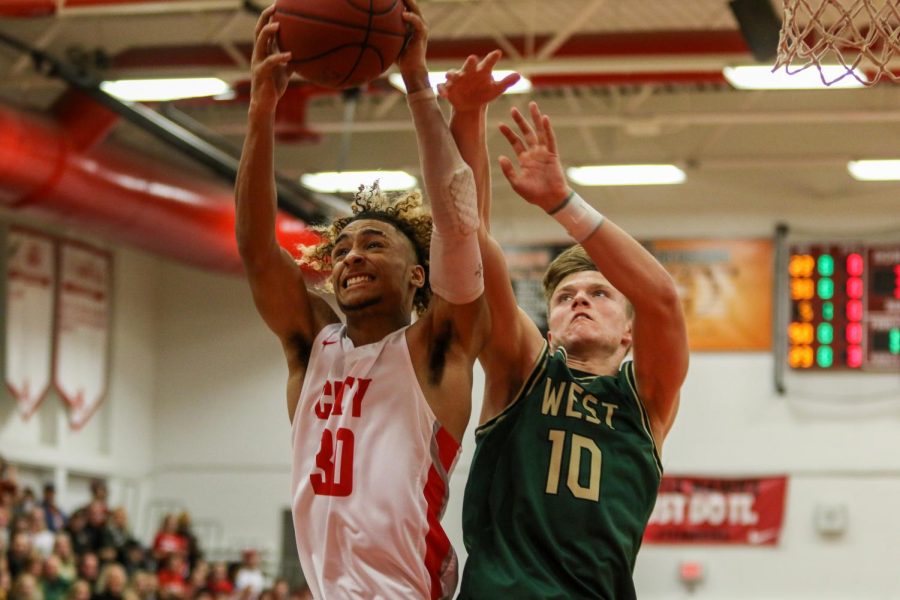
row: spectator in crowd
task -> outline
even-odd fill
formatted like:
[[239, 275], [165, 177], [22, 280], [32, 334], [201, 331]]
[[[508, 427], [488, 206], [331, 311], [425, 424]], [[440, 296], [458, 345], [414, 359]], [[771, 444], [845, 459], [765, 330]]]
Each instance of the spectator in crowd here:
[[186, 579], [187, 565], [184, 556], [180, 553], [171, 553], [165, 557], [162, 563], [162, 567], [157, 574], [159, 594], [161, 598], [187, 598], [188, 594], [188, 584]]
[[46, 528], [52, 532], [58, 532], [63, 530], [65, 526], [67, 518], [64, 512], [57, 506], [55, 486], [51, 483], [46, 483], [43, 487], [43, 497], [41, 503], [41, 507], [43, 511]]
[[149, 557], [146, 549], [135, 539], [130, 539], [120, 550], [121, 561], [130, 577], [139, 571], [156, 571], [155, 566]]
[[0, 504], [0, 550], [4, 551], [9, 547], [10, 539], [10, 531], [11, 512], [10, 507]]
[[74, 582], [70, 589], [66, 600], [91, 600], [92, 593], [91, 592], [91, 584], [85, 580], [79, 579]]
[[120, 565], [116, 563], [112, 563], [103, 567], [103, 569], [97, 583], [97, 592], [92, 596], [92, 600], [125, 600], [123, 598], [127, 581], [127, 576], [124, 568]]
[[92, 540], [87, 530], [87, 513], [86, 509], [79, 509], [72, 514], [67, 524], [67, 531], [70, 537], [72, 546], [75, 553], [77, 555], [93, 551]]
[[163, 560], [166, 556], [173, 554], [187, 555], [187, 542], [177, 531], [177, 520], [174, 514], [166, 514], [155, 537], [153, 544], [153, 550], [154, 558], [159, 562]]
[[27, 532], [18, 532], [13, 534], [11, 540], [7, 554], [7, 564], [10, 575], [15, 580], [19, 574], [25, 572], [31, 557], [32, 549], [31, 539]]
[[87, 507], [87, 522], [85, 528], [85, 532], [87, 536], [90, 551], [98, 554], [103, 547], [104, 538], [107, 522], [107, 510], [105, 504], [94, 499]]
[[28, 521], [31, 538], [32, 547], [41, 557], [45, 558], [52, 553], [55, 540], [54, 533], [46, 528], [46, 521], [44, 515], [44, 510], [40, 507], [35, 507], [29, 516]]
[[138, 600], [156, 600], [158, 584], [156, 574], [149, 571], [135, 571], [131, 577], [132, 587], [138, 597]]
[[14, 512], [14, 517], [29, 517], [33, 510], [38, 505], [34, 491], [31, 487], [24, 487], [22, 490], [21, 495], [16, 501]]
[[200, 551], [198, 540], [193, 532], [190, 516], [188, 512], [184, 511], [177, 517], [176, 533], [184, 540], [186, 549], [186, 555], [189, 567], [193, 570], [198, 560], [202, 558], [202, 554]]
[[229, 579], [227, 565], [223, 562], [215, 562], [211, 567], [209, 576], [207, 580], [207, 588], [217, 597], [222, 595], [226, 596], [230, 596], [234, 590], [233, 582]]
[[116, 553], [115, 559], [120, 562], [124, 562], [124, 550], [129, 543], [135, 542], [129, 527], [127, 513], [123, 507], [118, 507], [111, 511], [108, 521], [105, 526], [102, 538], [102, 546], [114, 549]]
[[71, 539], [69, 535], [65, 532], [56, 534], [53, 555], [59, 559], [59, 570], [61, 577], [71, 584], [75, 580], [77, 573], [76, 557], [72, 548]]
[[90, 483], [91, 500], [88, 505], [81, 508], [88, 509], [91, 504], [96, 504], [102, 508], [105, 516], [108, 507], [107, 503], [108, 497], [108, 489], [105, 481], [96, 477]]
[[58, 556], [54, 555], [50, 555], [43, 563], [43, 571], [41, 580], [41, 584], [44, 600], [65, 600], [72, 582], [65, 579], [62, 575], [60, 568], [60, 560]]
[[289, 600], [290, 591], [288, 583], [285, 579], [281, 578], [275, 579], [272, 589], [273, 600]]
[[235, 576], [235, 589], [238, 593], [249, 589], [251, 598], [256, 598], [265, 587], [265, 577], [260, 567], [260, 558], [258, 552], [254, 549], [246, 549], [242, 554], [242, 562]]
[[36, 577], [29, 573], [22, 573], [14, 579], [10, 596], [11, 600], [42, 600], [42, 593]]
[[79, 579], [86, 581], [90, 586], [92, 594], [96, 587], [97, 582], [99, 575], [99, 560], [96, 554], [92, 552], [86, 552], [79, 557], [77, 574]]

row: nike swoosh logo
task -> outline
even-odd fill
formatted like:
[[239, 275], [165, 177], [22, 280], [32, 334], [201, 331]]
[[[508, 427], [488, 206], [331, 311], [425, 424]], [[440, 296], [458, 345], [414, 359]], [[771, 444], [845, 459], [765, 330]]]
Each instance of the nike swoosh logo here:
[[778, 530], [774, 529], [768, 529], [770, 530], [758, 531], [754, 531], [752, 530], [747, 532], [747, 540], [749, 544], [756, 545], [765, 543], [775, 539], [778, 535]]
[[325, 346], [336, 343], [336, 340], [323, 340], [322, 345]]

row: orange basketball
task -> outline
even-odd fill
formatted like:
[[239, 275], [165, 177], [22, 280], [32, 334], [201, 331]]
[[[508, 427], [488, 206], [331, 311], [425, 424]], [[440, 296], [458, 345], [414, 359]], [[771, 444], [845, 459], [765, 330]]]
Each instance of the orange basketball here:
[[279, 22], [278, 45], [281, 50], [292, 52], [291, 67], [305, 79], [331, 88], [347, 88], [361, 85], [378, 77], [396, 60], [404, 45], [407, 35], [407, 27], [401, 16], [405, 8], [402, 0], [276, 0], [273, 19]]

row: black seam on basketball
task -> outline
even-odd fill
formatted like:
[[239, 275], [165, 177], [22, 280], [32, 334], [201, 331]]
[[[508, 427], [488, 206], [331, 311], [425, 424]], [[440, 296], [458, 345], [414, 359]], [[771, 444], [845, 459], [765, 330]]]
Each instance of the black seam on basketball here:
[[329, 55], [347, 48], [355, 48], [360, 46], [362, 44], [356, 43], [351, 44], [345, 44], [331, 48], [325, 52], [315, 55], [303, 58], [303, 59], [292, 59], [288, 62], [291, 64], [303, 64], [323, 58]]
[[396, 0], [385, 10], [381, 12], [374, 12], [371, 8], [371, 1], [370, 4], [370, 9], [367, 11], [366, 9], [359, 7], [352, 2], [352, 0], [348, 0], [347, 4], [352, 8], [361, 12], [366, 12], [371, 15], [378, 16], [382, 16], [389, 13], [394, 10], [394, 9], [401, 0]]
[[[368, 12], [368, 19], [365, 36], [362, 42], [363, 45], [358, 54], [355, 62], [343, 80], [338, 85], [344, 85], [352, 76], [360, 63], [370, 35], [372, 22], [371, 8], [373, 0], [369, 0], [370, 8]], [[381, 60], [379, 60], [379, 64], [383, 64]]]
[[311, 21], [344, 27], [344, 28], [375, 32], [384, 35], [396, 37], [401, 37], [406, 38], [407, 32], [399, 33], [376, 28], [368, 28], [346, 23], [339, 21], [306, 14], [278, 9], [275, 14], [282, 14]]

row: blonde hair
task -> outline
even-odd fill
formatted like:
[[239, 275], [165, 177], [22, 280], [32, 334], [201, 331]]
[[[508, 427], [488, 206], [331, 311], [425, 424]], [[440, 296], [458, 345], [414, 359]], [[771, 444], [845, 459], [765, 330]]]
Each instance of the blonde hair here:
[[[428, 283], [429, 259], [429, 250], [432, 227], [432, 219], [429, 213], [425, 210], [420, 192], [385, 193], [381, 191], [377, 180], [370, 188], [361, 185], [351, 205], [352, 215], [338, 218], [327, 225], [312, 227], [322, 237], [317, 245], [302, 245], [297, 247], [300, 252], [299, 264], [326, 276], [330, 274], [333, 266], [331, 255], [335, 241], [345, 227], [356, 220], [373, 219], [389, 223], [408, 238], [412, 245], [418, 262], [425, 270], [425, 286], [416, 290], [413, 303], [417, 313], [422, 314], [427, 308], [432, 294]], [[321, 286], [325, 291], [332, 292], [330, 280], [326, 280]]]
[[[575, 273], [586, 271], [595, 271], [600, 272], [595, 263], [581, 245], [576, 244], [568, 248], [558, 255], [549, 265], [542, 281], [542, 285], [545, 301], [549, 304], [554, 292], [562, 280]], [[626, 315], [631, 319], [634, 315], [634, 307], [626, 297]]]

